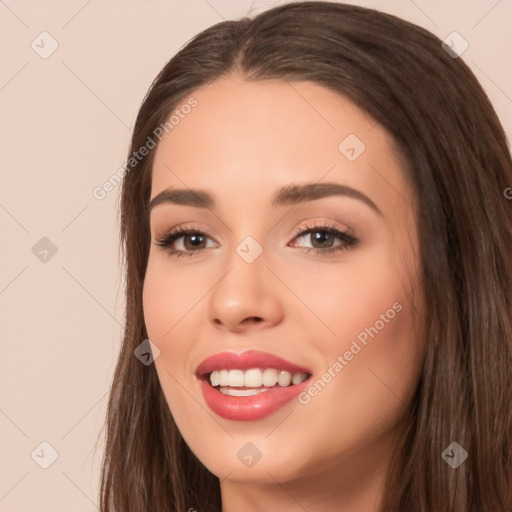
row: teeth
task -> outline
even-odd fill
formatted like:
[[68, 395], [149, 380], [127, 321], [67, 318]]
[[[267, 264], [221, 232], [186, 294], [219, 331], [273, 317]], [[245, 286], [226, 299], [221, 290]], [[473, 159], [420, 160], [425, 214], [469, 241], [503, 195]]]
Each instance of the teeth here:
[[218, 372], [214, 372], [212, 373], [217, 373], [219, 376], [219, 385], [221, 386], [225, 386], [229, 385], [229, 370], [222, 370]]
[[278, 379], [278, 374], [277, 370], [271, 369], [265, 369], [263, 373], [262, 382], [263, 386], [270, 387], [272, 387], [277, 383]]
[[292, 380], [292, 374], [289, 372], [285, 371], [281, 371], [279, 374], [278, 379], [278, 384], [283, 387], [289, 386]]
[[228, 387], [220, 387], [219, 390], [223, 394], [231, 396], [250, 396], [262, 393], [270, 390], [265, 388], [261, 389], [237, 389]]
[[[306, 373], [297, 373], [293, 374], [287, 371], [281, 371], [270, 368], [264, 369], [254, 368], [245, 371], [239, 370], [216, 370], [211, 373], [209, 378], [212, 386], [224, 388], [229, 386], [234, 387], [259, 388], [264, 387], [273, 387], [277, 384], [282, 387], [299, 384], [308, 378]], [[244, 390], [242, 394], [234, 394], [235, 390], [230, 390], [229, 394], [233, 396], [247, 396], [261, 392], [258, 390], [253, 390], [255, 392], [250, 392], [251, 390]]]
[[261, 387], [262, 383], [262, 373], [260, 369], [251, 369], [247, 371], [246, 370], [244, 378], [244, 383], [245, 387], [250, 387], [254, 388]]
[[215, 371], [210, 374], [210, 381], [212, 385], [213, 386], [215, 387], [219, 385], [220, 383], [220, 373], [219, 371]]
[[307, 379], [307, 374], [305, 373], [294, 373], [292, 377], [292, 384], [295, 385], [296, 385], [302, 382]]
[[229, 373], [229, 386], [235, 386], [239, 387], [244, 386], [244, 372], [241, 370], [230, 370]]

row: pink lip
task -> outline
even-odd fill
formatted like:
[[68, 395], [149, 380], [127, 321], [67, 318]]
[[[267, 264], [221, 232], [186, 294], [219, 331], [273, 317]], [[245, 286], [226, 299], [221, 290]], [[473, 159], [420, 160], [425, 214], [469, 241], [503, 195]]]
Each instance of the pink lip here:
[[285, 370], [294, 373], [307, 373], [311, 375], [311, 370], [297, 365], [271, 354], [259, 351], [251, 350], [240, 354], [226, 352], [215, 355], [204, 360], [197, 368], [196, 375], [200, 381], [201, 390], [206, 403], [213, 412], [226, 419], [240, 421], [251, 421], [261, 419], [271, 414], [289, 402], [306, 388], [309, 384], [309, 378], [297, 385], [282, 387], [278, 385], [256, 395], [241, 397], [225, 395], [211, 385], [207, 375], [214, 370], [229, 369], [273, 368], [277, 370]]
[[297, 385], [285, 387], [281, 387], [277, 385], [267, 391], [255, 395], [243, 397], [238, 397], [225, 395], [210, 385], [207, 380], [203, 379], [200, 382], [201, 390], [204, 398], [209, 408], [219, 416], [229, 420], [242, 421], [252, 421], [261, 419], [271, 414], [279, 409], [303, 391], [309, 384], [310, 378]]
[[230, 369], [234, 369], [247, 370], [253, 368], [273, 368], [277, 370], [285, 370], [291, 373], [307, 373], [312, 374], [311, 370], [297, 365], [271, 354], [265, 352], [253, 350], [249, 350], [239, 354], [231, 352], [225, 352], [217, 354], [206, 359], [199, 365], [195, 374], [199, 377], [209, 373], [215, 370]]

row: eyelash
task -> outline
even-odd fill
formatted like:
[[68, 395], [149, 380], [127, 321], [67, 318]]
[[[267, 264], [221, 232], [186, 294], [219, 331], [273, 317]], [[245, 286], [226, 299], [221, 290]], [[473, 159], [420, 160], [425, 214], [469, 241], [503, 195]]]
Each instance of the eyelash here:
[[[316, 225], [310, 226], [306, 225], [305, 228], [298, 228], [294, 235], [295, 240], [299, 235], [303, 237], [314, 232], [323, 232], [341, 239], [343, 243], [333, 247], [325, 249], [304, 248], [307, 254], [313, 252], [317, 254], [334, 253], [348, 249], [356, 245], [358, 240], [352, 236], [346, 231], [341, 231], [334, 226], [329, 224]], [[205, 233], [193, 227], [185, 228], [179, 227], [165, 234], [155, 242], [157, 246], [168, 249], [169, 256], [175, 256], [178, 258], [186, 256], [193, 256], [204, 249], [199, 249], [191, 251], [174, 250], [169, 248], [176, 240], [187, 235], [196, 234], [208, 237]]]

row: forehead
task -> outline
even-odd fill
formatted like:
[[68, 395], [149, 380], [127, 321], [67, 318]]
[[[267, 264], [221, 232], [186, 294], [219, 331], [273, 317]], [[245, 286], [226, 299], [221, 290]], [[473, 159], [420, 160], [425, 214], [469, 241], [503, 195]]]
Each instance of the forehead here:
[[182, 106], [192, 97], [197, 103], [193, 108], [180, 110], [180, 104], [174, 110], [181, 114], [169, 132], [165, 133], [157, 148], [153, 166], [152, 197], [167, 187], [194, 187], [222, 193], [236, 192], [239, 197], [260, 195], [270, 197], [272, 190], [292, 182], [336, 182], [362, 189], [369, 195], [382, 196], [383, 188], [407, 195], [399, 158], [392, 140], [386, 131], [364, 112], [343, 96], [313, 82], [288, 82], [276, 79], [252, 82], [230, 74], [194, 92], [182, 102]]

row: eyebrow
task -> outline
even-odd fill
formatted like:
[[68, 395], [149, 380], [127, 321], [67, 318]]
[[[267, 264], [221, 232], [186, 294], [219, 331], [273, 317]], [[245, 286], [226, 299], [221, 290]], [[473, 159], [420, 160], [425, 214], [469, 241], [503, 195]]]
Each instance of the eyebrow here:
[[[310, 183], [306, 184], [293, 184], [281, 188], [273, 195], [271, 203], [272, 207], [279, 207], [296, 204], [332, 196], [344, 196], [360, 200], [381, 216], [383, 216], [382, 212], [370, 198], [360, 191], [351, 187], [335, 183]], [[178, 189], [168, 188], [156, 195], [148, 204], [146, 210], [148, 217], [155, 207], [166, 203], [211, 209], [215, 208], [216, 204], [214, 197], [209, 193], [203, 190], [191, 189]]]

